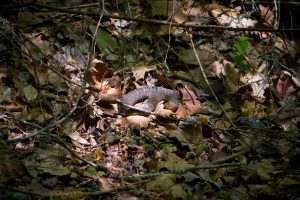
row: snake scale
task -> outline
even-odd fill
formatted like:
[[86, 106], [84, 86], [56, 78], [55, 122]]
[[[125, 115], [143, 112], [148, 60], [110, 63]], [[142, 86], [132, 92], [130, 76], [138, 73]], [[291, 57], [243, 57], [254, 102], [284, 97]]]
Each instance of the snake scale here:
[[[120, 102], [122, 103], [119, 106], [119, 112], [123, 114], [127, 114], [130, 109], [123, 105], [125, 104], [126, 105], [135, 106], [135, 104], [142, 102], [145, 102], [142, 104], [135, 107], [139, 107], [138, 108], [149, 112], [153, 112], [158, 104], [159, 102], [163, 101], [164, 103], [164, 107], [174, 112], [178, 109], [179, 104], [181, 101], [181, 95], [179, 91], [160, 87], [147, 87], [143, 88], [139, 88], [131, 91], [123, 96]], [[146, 102], [143, 101], [147, 100]]]

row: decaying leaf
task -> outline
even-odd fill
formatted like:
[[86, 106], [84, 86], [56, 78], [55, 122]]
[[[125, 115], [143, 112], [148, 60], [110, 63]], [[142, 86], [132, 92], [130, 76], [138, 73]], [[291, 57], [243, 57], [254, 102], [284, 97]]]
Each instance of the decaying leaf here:
[[137, 65], [139, 66], [133, 67], [132, 72], [133, 72], [133, 76], [134, 76], [136, 80], [140, 80], [145, 78], [145, 73], [152, 71], [157, 69], [155, 65], [152, 65], [148, 66], [150, 65], [145, 66], [141, 65]]
[[[31, 193], [17, 191], [7, 192], [6, 188], [0, 187], [0, 194], [5, 199], [60, 198], [71, 199], [75, 196], [85, 200], [102, 189], [119, 192], [109, 194], [112, 199], [249, 199], [254, 198], [263, 199], [298, 198], [299, 178], [294, 170], [299, 170], [300, 151], [297, 144], [300, 117], [299, 96], [299, 45], [288, 38], [294, 34], [288, 31], [285, 38], [271, 32], [226, 31], [226, 28], [279, 28], [278, 23], [284, 27], [295, 27], [283, 20], [288, 15], [289, 19], [294, 19], [293, 8], [286, 13], [285, 6], [291, 2], [280, 3], [280, 21], [277, 14], [279, 4], [272, 1], [256, 4], [250, 1], [221, 1], [225, 5], [219, 5], [217, 1], [176, 0], [172, 1], [100, 1], [103, 13], [111, 14], [98, 17], [99, 7], [91, 1], [73, 0], [64, 2], [56, 0], [39, 0], [44, 6], [26, 1], [5, 1], [7, 5], [0, 6], [0, 44], [0, 183], [14, 188], [27, 190]], [[168, 97], [175, 97], [176, 103], [168, 98], [161, 98], [168, 91], [163, 89], [137, 90], [131, 97], [142, 97], [128, 105], [140, 108], [150, 108], [148, 112], [139, 112], [125, 113], [117, 109], [119, 100], [126, 90], [144, 87], [172, 88]], [[224, 161], [237, 166], [218, 168], [219, 164], [208, 169], [186, 170], [203, 164], [208, 165], [213, 161]], [[69, 8], [81, 10], [94, 16], [67, 13], [50, 6], [77, 6]], [[203, 66], [199, 67], [189, 36], [193, 38], [194, 46]], [[132, 177], [144, 182], [144, 188], [131, 182]], [[25, 162], [26, 174], [21, 163], [10, 160], [20, 159]], [[284, 67], [294, 74], [284, 72], [276, 75]], [[123, 181], [132, 189], [123, 191]], [[181, 106], [174, 115], [178, 101]], [[17, 138], [22, 142], [6, 141]], [[178, 169], [185, 174], [172, 173]], [[156, 96], [149, 98], [150, 90]], [[173, 89], [181, 85], [180, 92]], [[157, 114], [147, 116], [150, 111]], [[39, 133], [32, 138], [31, 133]], [[180, 23], [176, 27], [171, 23]], [[208, 91], [207, 81], [211, 87]], [[230, 57], [233, 62], [226, 61]]]
[[116, 76], [110, 79], [106, 79], [106, 81], [101, 82], [101, 84], [98, 89], [101, 90], [96, 94], [101, 102], [102, 101], [114, 102], [119, 99], [120, 99], [123, 94], [123, 91], [119, 83], [120, 79]]
[[240, 79], [240, 74], [238, 70], [228, 63], [225, 65], [225, 69], [226, 75], [224, 81], [225, 90], [226, 94], [230, 95], [234, 94], [238, 91], [241, 86]]
[[173, 170], [176, 169], [180, 169], [192, 167], [193, 166], [186, 161], [178, 156], [173, 152], [172, 153], [170, 149], [164, 149], [162, 154], [163, 160], [161, 160], [158, 164], [157, 168], [158, 170], [163, 169]]
[[160, 114], [162, 116], [167, 117], [172, 115], [173, 114], [174, 114], [171, 110], [164, 108], [164, 102], [162, 101], [160, 102], [159, 102], [154, 111], [156, 113]]
[[88, 144], [87, 140], [81, 137], [81, 135], [77, 132], [71, 132], [73, 133], [68, 133], [68, 135], [71, 139], [80, 143], [81, 144]]
[[89, 28], [94, 36], [95, 32], [97, 34], [95, 35], [97, 46], [100, 50], [102, 53], [107, 55], [111, 53], [111, 51], [116, 50], [114, 49], [119, 49], [120, 46], [119, 43], [115, 37], [114, 37], [108, 32], [100, 28], [95, 25], [90, 25]]
[[148, 128], [148, 127], [150, 123], [153, 119], [152, 119], [149, 117], [134, 115], [132, 116], [130, 116], [126, 117], [125, 122], [127, 124], [134, 128], [139, 129]]
[[274, 15], [274, 10], [275, 8], [272, 9], [272, 10], [268, 7], [270, 6], [265, 6], [261, 4], [259, 4], [259, 8], [261, 12], [261, 18], [262, 18], [264, 22], [263, 24], [269, 27], [277, 27], [275, 23], [276, 23], [276, 21]]
[[212, 15], [213, 16], [215, 17], [220, 25], [227, 26], [234, 28], [246, 28], [253, 27], [258, 23], [256, 20], [252, 20], [251, 18], [243, 16], [241, 16], [239, 12], [233, 9], [230, 9], [220, 5], [213, 4], [208, 6], [207, 7]]
[[[179, 48], [179, 50], [178, 52], [180, 60], [187, 64], [194, 65], [198, 65], [198, 61], [195, 56], [194, 53], [193, 49], [189, 49]], [[214, 51], [210, 51], [206, 49], [202, 49], [204, 50], [197, 50], [198, 58], [199, 56], [202, 65], [204, 66], [210, 64], [215, 56], [215, 52]]]
[[106, 63], [102, 61], [97, 59], [93, 59], [90, 64], [89, 68], [88, 79], [89, 84], [90, 84], [94, 87], [99, 89], [100, 87], [101, 89], [101, 82], [102, 82], [104, 78], [108, 78], [112, 77], [113, 73], [112, 72], [108, 67]]
[[280, 98], [281, 99], [294, 99], [295, 97], [295, 93], [297, 90], [297, 88], [293, 82], [291, 74], [287, 72], [282, 72], [276, 79], [273, 84], [272, 87], [272, 91], [276, 97]]
[[204, 109], [203, 106], [193, 91], [189, 89], [185, 86], [185, 87], [180, 88], [180, 90], [182, 94], [182, 99], [183, 105], [180, 105], [180, 106], [176, 112], [176, 114], [180, 117], [184, 118], [184, 117], [192, 115], [199, 112]]
[[23, 88], [24, 95], [26, 99], [26, 100], [31, 102], [35, 100], [36, 100], [36, 99], [38, 95], [38, 91], [31, 85], [29, 85]]
[[67, 168], [69, 167], [62, 166], [58, 166], [54, 167], [47, 163], [43, 163], [39, 165], [38, 164], [37, 169], [49, 174], [59, 176], [64, 176], [69, 174], [72, 172]]

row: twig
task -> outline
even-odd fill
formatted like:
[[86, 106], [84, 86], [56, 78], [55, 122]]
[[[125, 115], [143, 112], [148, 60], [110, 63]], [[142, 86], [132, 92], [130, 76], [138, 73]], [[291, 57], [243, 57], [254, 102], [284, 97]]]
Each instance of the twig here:
[[215, 93], [213, 88], [211, 86], [207, 78], [202, 65], [196, 50], [194, 44], [191, 34], [187, 33], [190, 39], [191, 43], [194, 53], [194, 54], [196, 58], [202, 74], [207, 85], [210, 90], [211, 93], [219, 105], [219, 106], [222, 110], [224, 113], [226, 117], [233, 127], [235, 127], [235, 125], [230, 118], [227, 113], [223, 106], [221, 104], [218, 98]]
[[138, 107], [132, 106], [124, 103], [120, 101], [118, 101], [116, 102], [120, 105], [118, 106], [123, 106], [129, 109], [140, 112], [141, 113], [148, 115], [153, 115], [159, 118], [164, 119], [170, 120], [175, 122], [179, 122], [181, 120], [174, 117], [170, 117], [164, 116], [158, 113], [145, 110]]
[[53, 199], [55, 197], [62, 197], [57, 199], [74, 199], [75, 196], [77, 200], [78, 199], [89, 196], [98, 196], [106, 194], [115, 193], [119, 191], [129, 190], [135, 188], [134, 186], [130, 186], [128, 185], [116, 187], [109, 189], [91, 192], [75, 191], [68, 191], [64, 192], [60, 191], [57, 191], [57, 193], [52, 192], [46, 193], [29, 191], [24, 189], [12, 187], [10, 187], [0, 184], [0, 188], [3, 188], [7, 190], [11, 190], [24, 193], [26, 194], [35, 195], [43, 197], [52, 197], [49, 199]]
[[183, 174], [188, 172], [197, 170], [202, 169], [213, 169], [220, 168], [235, 167], [239, 167], [240, 165], [240, 163], [226, 163], [222, 164], [204, 164], [188, 168], [177, 169], [171, 170], [164, 172], [159, 172], [144, 174], [137, 174], [129, 176], [124, 176], [118, 177], [121, 179], [133, 181], [138, 181], [151, 178], [158, 176], [162, 174]]
[[80, 100], [84, 93], [84, 86], [86, 81], [84, 76], [84, 80], [81, 86], [79, 94], [76, 100], [76, 102], [72, 109], [70, 111], [65, 117], [59, 118], [55, 120], [51, 123], [45, 127], [29, 135], [23, 137], [10, 140], [7, 141], [7, 143], [14, 143], [21, 142], [25, 141], [42, 133], [43, 132], [47, 131], [47, 130], [56, 126], [66, 121], [76, 110], [78, 106]]
[[[138, 107], [132, 106], [124, 103], [120, 101], [117, 101], [117, 103], [121, 106], [123, 106], [129, 109], [140, 112], [141, 114], [152, 115], [156, 116], [158, 119], [169, 120], [173, 122], [186, 122], [192, 124], [196, 124], [200, 122], [198, 120], [194, 120], [189, 118], [178, 118], [171, 116], [165, 116], [158, 113], [145, 110]], [[126, 115], [126, 114], [127, 113], [123, 114]]]
[[[46, 132], [42, 132], [43, 136], [49, 137], [53, 139], [54, 139], [54, 141], [60, 145], [68, 151], [75, 157], [82, 161], [95, 167], [98, 167], [98, 165], [94, 164], [95, 163], [89, 161], [82, 158], [78, 155], [71, 149], [67, 146], [65, 142], [61, 141], [58, 137], [52, 134]], [[36, 124], [29, 122], [21, 120], [17, 120], [25, 124], [27, 124], [33, 126], [37, 128], [42, 128], [42, 127]]]
[[211, 164], [216, 164], [223, 163], [238, 157], [239, 156], [243, 155], [249, 152], [250, 152], [250, 150], [252, 149], [248, 148], [243, 150], [228, 156], [222, 158], [212, 162]]
[[171, 22], [158, 20], [149, 19], [141, 18], [137, 18], [122, 16], [118, 16], [110, 15], [105, 13], [87, 12], [62, 8], [51, 6], [46, 5], [44, 4], [32, 3], [27, 5], [39, 8], [44, 8], [50, 10], [58, 11], [60, 12], [76, 14], [90, 16], [96, 16], [103, 15], [104, 18], [122, 19], [123, 20], [140, 22], [147, 23], [163, 25], [175, 27], [189, 28], [193, 29], [210, 30], [220, 30], [241, 31], [249, 31], [268, 32], [299, 32], [300, 30], [300, 29], [283, 29], [261, 28], [235, 28], [223, 26], [211, 25], [202, 25], [178, 23]]
[[62, 141], [57, 137], [53, 135], [48, 133], [44, 133], [45, 136], [48, 136], [54, 139], [55, 141], [56, 142], [72, 154], [73, 156], [82, 161], [85, 163], [89, 164], [94, 167], [99, 167], [99, 166], [92, 162], [85, 159], [81, 157], [71, 149]]
[[[47, 130], [56, 126], [64, 122], [77, 110], [80, 100], [83, 96], [85, 88], [86, 82], [87, 71], [85, 71], [82, 83], [80, 86], [80, 90], [76, 100], [75, 104], [66, 116], [64, 117], [59, 118], [55, 120], [51, 123], [45, 127], [29, 135], [23, 137], [10, 140], [7, 141], [7, 143], [13, 143], [22, 142], [27, 140], [40, 134], [44, 132], [47, 132]], [[89, 59], [87, 66], [90, 64], [91, 59]]]

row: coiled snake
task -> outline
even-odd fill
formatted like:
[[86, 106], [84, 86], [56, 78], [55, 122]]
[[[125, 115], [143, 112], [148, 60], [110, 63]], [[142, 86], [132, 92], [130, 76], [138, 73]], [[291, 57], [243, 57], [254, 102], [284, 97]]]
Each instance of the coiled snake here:
[[144, 101], [147, 100], [146, 102], [140, 105], [136, 106], [138, 108], [144, 110], [148, 112], [153, 112], [158, 104], [159, 102], [163, 101], [164, 103], [164, 107], [174, 112], [178, 109], [179, 104], [181, 101], [181, 95], [179, 91], [160, 87], [147, 87], [143, 88], [139, 88], [132, 91], [123, 96], [120, 102], [119, 107], [119, 112], [122, 114], [128, 115], [130, 109], [125, 105], [134, 106], [136, 104]]

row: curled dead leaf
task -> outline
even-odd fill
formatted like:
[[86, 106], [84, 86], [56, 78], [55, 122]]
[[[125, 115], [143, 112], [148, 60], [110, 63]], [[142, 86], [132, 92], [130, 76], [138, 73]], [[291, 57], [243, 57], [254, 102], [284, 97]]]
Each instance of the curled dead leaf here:
[[273, 84], [272, 87], [272, 91], [276, 97], [280, 98], [293, 98], [295, 97], [295, 93], [297, 90], [297, 89], [293, 83], [292, 77], [290, 73], [283, 71], [276, 79]]
[[148, 128], [150, 123], [153, 120], [149, 117], [134, 115], [132, 116], [130, 116], [126, 117], [126, 124], [130, 125], [133, 128], [139, 129]]
[[182, 101], [183, 105], [179, 105], [179, 107], [176, 113], [179, 117], [183, 118], [187, 116], [193, 115], [193, 114], [201, 112], [204, 108], [204, 107], [200, 101], [198, 99], [194, 92], [186, 87], [185, 85], [184, 87], [180, 88], [179, 89], [182, 95]]

